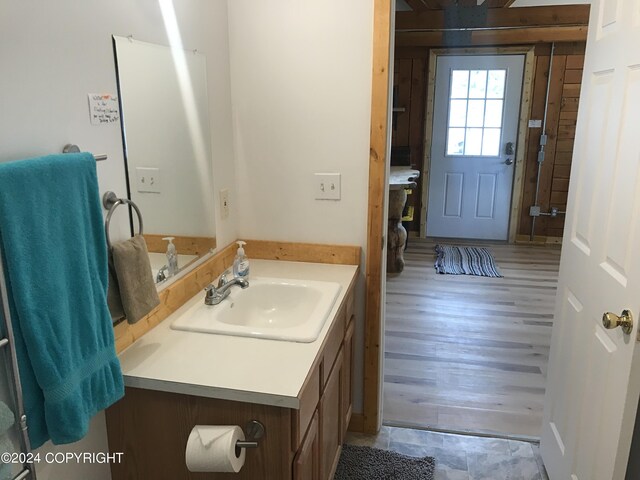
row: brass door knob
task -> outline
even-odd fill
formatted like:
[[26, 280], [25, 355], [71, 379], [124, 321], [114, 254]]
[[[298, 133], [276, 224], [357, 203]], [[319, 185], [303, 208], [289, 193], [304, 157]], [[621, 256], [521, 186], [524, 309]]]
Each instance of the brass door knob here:
[[630, 310], [623, 310], [620, 316], [610, 312], [605, 313], [602, 318], [603, 326], [607, 329], [613, 329], [620, 326], [625, 334], [631, 334], [633, 327], [633, 319], [632, 314]]

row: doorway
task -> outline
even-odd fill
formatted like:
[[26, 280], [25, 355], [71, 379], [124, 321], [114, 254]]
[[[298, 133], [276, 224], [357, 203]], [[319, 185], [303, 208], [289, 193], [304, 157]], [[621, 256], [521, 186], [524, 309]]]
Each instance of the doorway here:
[[437, 57], [433, 114], [433, 130], [431, 138], [427, 219], [427, 235], [435, 237], [471, 238], [497, 240], [508, 240], [508, 235], [516, 149], [525, 60], [525, 55], [441, 55]]
[[[581, 76], [583, 46], [565, 45], [555, 46], [554, 69], [550, 69], [551, 46], [491, 47], [432, 49], [421, 57], [416, 51], [400, 50], [396, 60], [397, 108], [408, 107], [396, 114], [393, 146], [409, 145], [413, 156], [412, 167], [416, 168], [414, 133], [414, 114], [419, 105], [419, 82], [413, 82], [407, 95], [405, 78], [420, 79], [420, 66], [424, 66], [422, 112], [426, 112], [422, 132], [427, 135], [424, 156], [422, 206], [434, 209], [430, 195], [436, 174], [434, 153], [440, 149], [442, 162], [473, 159], [481, 162], [485, 129], [500, 129], [497, 155], [486, 146], [487, 160], [504, 169], [494, 179], [510, 169], [511, 188], [500, 202], [493, 202], [492, 209], [499, 203], [507, 210], [502, 236], [465, 235], [458, 232], [436, 236], [426, 224], [426, 208], [419, 221], [427, 238], [410, 238], [405, 254], [406, 267], [398, 277], [386, 279], [386, 301], [383, 424], [401, 426], [532, 439], [540, 434], [560, 251], [559, 245], [515, 244], [516, 235], [525, 223], [521, 217], [528, 214], [532, 201], [525, 194], [536, 181], [528, 172], [535, 162], [542, 129], [539, 125], [547, 102], [551, 105], [547, 130], [550, 134], [543, 182], [549, 182], [549, 191], [562, 186], [557, 178], [564, 174], [559, 152], [565, 135], [573, 135], [573, 124], [565, 132], [565, 123], [574, 122], [573, 102], [576, 83]], [[489, 248], [504, 278], [438, 275], [434, 269], [436, 243]], [[442, 62], [451, 59], [455, 60], [519, 59], [517, 67]], [[480, 129], [479, 154], [464, 155], [467, 129]], [[491, 101], [502, 101], [499, 123], [486, 117], [486, 104]], [[481, 93], [470, 93], [471, 72], [485, 76], [480, 83]], [[462, 93], [452, 93], [453, 71], [462, 71]], [[449, 146], [448, 136], [450, 128], [464, 130], [463, 140]], [[450, 109], [454, 101], [466, 109], [452, 125]], [[512, 128], [516, 143], [508, 155], [505, 128]], [[469, 120], [468, 106], [473, 100], [485, 110]], [[478, 220], [481, 202], [474, 203], [468, 216]], [[512, 103], [515, 119], [506, 120], [506, 102]], [[477, 189], [472, 195], [461, 189], [457, 197], [478, 199]], [[490, 74], [500, 87], [487, 94]], [[507, 84], [510, 75], [519, 79], [515, 87]], [[483, 172], [474, 171], [476, 188]], [[445, 93], [436, 91], [438, 80], [444, 85]], [[439, 127], [442, 134], [440, 140], [432, 138]], [[417, 225], [405, 224], [407, 230], [417, 231]], [[552, 83], [551, 93], [547, 95], [548, 78]], [[503, 69], [505, 81], [496, 81]], [[518, 93], [514, 101], [508, 98], [512, 92]], [[562, 202], [559, 194], [552, 201]], [[439, 212], [446, 211], [442, 201]], [[517, 77], [512, 71], [520, 66]], [[455, 154], [446, 156], [450, 147]], [[441, 182], [449, 172], [441, 173]]]

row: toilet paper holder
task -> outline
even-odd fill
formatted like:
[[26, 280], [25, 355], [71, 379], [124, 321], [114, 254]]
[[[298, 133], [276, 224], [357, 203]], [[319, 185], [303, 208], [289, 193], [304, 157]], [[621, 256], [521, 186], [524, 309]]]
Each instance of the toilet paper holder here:
[[235, 450], [236, 456], [240, 456], [240, 449], [245, 448], [256, 448], [259, 446], [258, 441], [263, 437], [265, 433], [265, 429], [263, 424], [256, 420], [250, 420], [245, 427], [245, 435], [247, 439], [243, 441], [237, 440]]

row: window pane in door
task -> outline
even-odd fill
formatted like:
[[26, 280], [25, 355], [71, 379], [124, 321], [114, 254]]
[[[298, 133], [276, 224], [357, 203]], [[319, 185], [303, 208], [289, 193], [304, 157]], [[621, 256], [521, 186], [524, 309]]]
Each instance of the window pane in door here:
[[449, 128], [448, 132], [447, 155], [461, 155], [464, 153], [465, 133], [465, 128]]
[[487, 100], [486, 105], [484, 121], [484, 127], [496, 127], [500, 128], [502, 126], [503, 100]]
[[450, 104], [449, 123], [449, 127], [466, 127], [467, 105], [467, 100], [451, 100]]
[[469, 89], [469, 98], [485, 98], [487, 81], [487, 70], [474, 70], [470, 72]]
[[483, 128], [466, 128], [466, 135], [464, 147], [464, 155], [480, 155], [482, 150], [482, 136]]
[[486, 98], [504, 98], [505, 82], [506, 74], [506, 70], [490, 70], [488, 73], [488, 82]]
[[451, 91], [450, 98], [459, 98], [466, 99], [468, 95], [469, 71], [467, 70], [453, 70], [451, 76]]
[[451, 70], [448, 129], [447, 130], [447, 155], [468, 156], [499, 156], [501, 132], [503, 119], [506, 70], [502, 70]]
[[499, 154], [500, 139], [501, 129], [497, 128], [485, 128], [484, 131], [482, 146], [482, 156], [498, 156]]
[[468, 108], [466, 126], [471, 127], [482, 127], [484, 122], [484, 114], [485, 100], [469, 100], [468, 104]]

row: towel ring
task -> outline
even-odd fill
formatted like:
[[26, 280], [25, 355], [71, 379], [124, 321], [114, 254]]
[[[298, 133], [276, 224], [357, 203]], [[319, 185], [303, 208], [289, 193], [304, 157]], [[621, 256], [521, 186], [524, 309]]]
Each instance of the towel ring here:
[[130, 205], [136, 212], [139, 222], [139, 234], [143, 235], [143, 220], [139, 207], [132, 201], [125, 198], [118, 198], [114, 192], [108, 191], [103, 196], [102, 202], [104, 207], [108, 212], [105, 221], [105, 230], [107, 245], [111, 249], [111, 245], [109, 233], [110, 223], [112, 215], [115, 210], [119, 205], [126, 204]]

